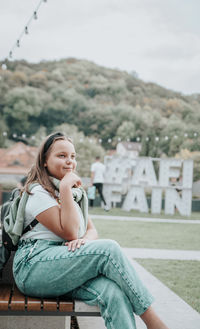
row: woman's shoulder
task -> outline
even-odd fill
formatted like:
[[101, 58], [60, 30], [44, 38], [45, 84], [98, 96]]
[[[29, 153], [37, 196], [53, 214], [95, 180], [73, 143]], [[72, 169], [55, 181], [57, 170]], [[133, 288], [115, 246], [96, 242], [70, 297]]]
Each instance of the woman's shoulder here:
[[44, 187], [38, 183], [39, 184], [32, 184], [33, 186], [31, 189], [31, 184], [29, 188], [31, 191], [31, 193], [37, 192], [41, 192], [48, 193], [48, 191], [44, 189]]
[[29, 190], [31, 194], [29, 196], [29, 201], [33, 202], [35, 201], [41, 203], [43, 203], [48, 202], [53, 203], [51, 202], [56, 203], [56, 200], [51, 195], [43, 186], [39, 184], [34, 184], [36, 185], [32, 185], [32, 188], [29, 188]]

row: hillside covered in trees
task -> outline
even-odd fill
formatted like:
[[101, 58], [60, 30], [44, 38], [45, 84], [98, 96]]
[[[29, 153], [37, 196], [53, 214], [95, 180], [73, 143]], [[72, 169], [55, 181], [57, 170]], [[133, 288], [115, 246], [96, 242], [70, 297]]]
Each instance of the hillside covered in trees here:
[[[180, 93], [171, 91], [152, 83], [146, 83], [139, 79], [133, 74], [122, 71], [101, 67], [91, 62], [71, 58], [52, 62], [44, 61], [37, 64], [33, 64], [23, 61], [7, 62], [7, 70], [0, 69], [0, 111], [1, 115], [0, 130], [0, 147], [5, 147], [16, 141], [22, 140], [31, 145], [37, 145], [41, 140], [41, 136], [61, 128], [69, 135], [75, 138], [75, 143], [81, 143], [85, 142], [88, 146], [88, 154], [97, 153], [103, 154], [106, 149], [114, 148], [119, 140], [142, 141], [142, 155], [155, 157], [166, 156], [175, 156], [180, 151], [198, 160], [200, 148], [199, 126], [200, 122], [200, 94], [185, 96]], [[83, 160], [86, 155], [82, 154]]]

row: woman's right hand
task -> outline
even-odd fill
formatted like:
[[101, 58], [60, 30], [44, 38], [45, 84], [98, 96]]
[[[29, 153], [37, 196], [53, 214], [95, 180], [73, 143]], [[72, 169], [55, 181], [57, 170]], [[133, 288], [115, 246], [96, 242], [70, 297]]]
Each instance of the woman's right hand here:
[[61, 179], [60, 183], [60, 187], [65, 187], [67, 186], [71, 188], [74, 187], [80, 187], [82, 184], [81, 180], [79, 176], [73, 172], [67, 172], [63, 178]]

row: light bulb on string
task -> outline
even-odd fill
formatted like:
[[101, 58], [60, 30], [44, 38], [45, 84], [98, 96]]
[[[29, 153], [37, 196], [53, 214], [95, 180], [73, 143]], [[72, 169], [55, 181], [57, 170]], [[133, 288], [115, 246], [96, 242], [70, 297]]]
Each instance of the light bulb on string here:
[[102, 139], [99, 139], [99, 143], [102, 143]]
[[19, 38], [16, 43], [17, 47], [20, 47], [20, 43]]
[[38, 18], [37, 13], [38, 12], [34, 11], [34, 15], [33, 16], [36, 21]]
[[112, 141], [113, 140], [109, 138], [108, 141], [108, 143], [111, 143]]
[[7, 132], [5, 130], [3, 133], [4, 138], [5, 137], [7, 136]]
[[159, 137], [157, 135], [155, 138], [156, 143], [157, 142], [159, 141]]
[[188, 137], [188, 134], [186, 133], [184, 133], [184, 137]]
[[167, 140], [170, 138], [167, 136], [165, 136], [164, 139]]
[[126, 141], [129, 142], [130, 142], [130, 138], [127, 138]]
[[25, 30], [25, 34], [29, 34], [28, 27], [26, 25]]
[[9, 57], [12, 58], [12, 51], [9, 52]]
[[48, 0], [43, 0], [44, 3], [48, 2], [46, 1]]
[[118, 139], [118, 142], [121, 142], [121, 137], [118, 137], [117, 141]]
[[14, 132], [12, 136], [14, 137], [12, 138], [17, 138], [17, 134], [15, 133]]
[[197, 133], [196, 132], [193, 134], [195, 138], [196, 136], [197, 138]]
[[138, 143], [140, 141], [140, 137], [137, 137], [136, 140]]
[[179, 137], [176, 135], [174, 135], [174, 139], [177, 139]]
[[146, 137], [145, 140], [148, 141], [149, 141], [149, 137]]

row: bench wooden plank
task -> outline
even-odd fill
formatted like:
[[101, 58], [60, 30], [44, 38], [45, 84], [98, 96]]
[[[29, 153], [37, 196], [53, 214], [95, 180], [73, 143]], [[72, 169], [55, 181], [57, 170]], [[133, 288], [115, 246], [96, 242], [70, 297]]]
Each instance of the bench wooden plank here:
[[42, 307], [41, 300], [42, 299], [30, 297], [27, 297], [27, 311], [40, 311]]
[[74, 309], [74, 303], [72, 301], [60, 300], [59, 301], [59, 311], [62, 312], [72, 312]]
[[43, 310], [46, 311], [57, 311], [58, 307], [58, 304], [56, 299], [44, 299], [43, 302]]
[[13, 294], [11, 299], [10, 308], [11, 310], [16, 311], [24, 311], [25, 309], [25, 297], [19, 290], [15, 285], [14, 288]]
[[4, 311], [8, 310], [9, 305], [9, 301], [11, 292], [11, 288], [13, 288], [9, 285], [0, 285], [0, 311]]

